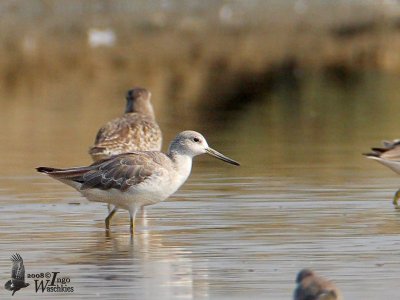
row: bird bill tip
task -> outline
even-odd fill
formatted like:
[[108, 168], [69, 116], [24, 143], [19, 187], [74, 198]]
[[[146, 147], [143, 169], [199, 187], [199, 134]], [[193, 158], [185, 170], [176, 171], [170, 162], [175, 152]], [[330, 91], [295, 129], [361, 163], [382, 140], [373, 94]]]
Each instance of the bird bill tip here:
[[206, 153], [225, 162], [229, 163], [236, 166], [240, 166], [240, 163], [226, 156], [211, 148], [207, 148], [206, 151]]

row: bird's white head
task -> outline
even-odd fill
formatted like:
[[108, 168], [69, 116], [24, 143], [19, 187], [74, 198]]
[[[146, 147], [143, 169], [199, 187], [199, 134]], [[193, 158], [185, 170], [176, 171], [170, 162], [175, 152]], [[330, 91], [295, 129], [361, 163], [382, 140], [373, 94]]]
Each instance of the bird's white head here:
[[239, 166], [239, 163], [229, 158], [213, 149], [209, 147], [207, 142], [203, 135], [197, 132], [193, 131], [183, 131], [177, 135], [170, 145], [169, 149], [169, 153], [173, 154], [184, 155], [191, 157], [207, 153], [208, 154], [231, 164]]

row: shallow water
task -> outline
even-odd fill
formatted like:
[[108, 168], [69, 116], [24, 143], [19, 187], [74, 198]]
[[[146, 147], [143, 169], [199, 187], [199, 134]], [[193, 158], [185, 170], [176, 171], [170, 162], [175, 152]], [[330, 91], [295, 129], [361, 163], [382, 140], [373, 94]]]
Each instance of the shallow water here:
[[[81, 106], [65, 105], [65, 100], [42, 99], [39, 103], [2, 99], [4, 106], [0, 113], [6, 134], [0, 137], [0, 153], [2, 157], [0, 196], [0, 269], [2, 282], [8, 281], [11, 265], [8, 257], [18, 251], [24, 259], [27, 273], [60, 272], [60, 276], [69, 277], [75, 292], [57, 294], [57, 298], [150, 299], [291, 299], [296, 274], [301, 268], [310, 267], [335, 281], [347, 299], [393, 299], [400, 275], [399, 248], [400, 211], [393, 209], [391, 198], [400, 185], [400, 179], [389, 170], [360, 156], [371, 146], [378, 146], [381, 139], [400, 137], [397, 119], [396, 78], [370, 76], [353, 87], [342, 88], [322, 81], [307, 81], [301, 91], [288, 95], [283, 88], [238, 112], [226, 112], [220, 116], [187, 112], [178, 125], [172, 116], [158, 116], [167, 141], [183, 128], [203, 131], [213, 147], [242, 163], [239, 169], [208, 157], [197, 158], [189, 181], [169, 200], [147, 208], [145, 214], [138, 218], [136, 236], [130, 238], [127, 213], [121, 212], [115, 220], [109, 235], [104, 232], [105, 205], [85, 201], [77, 192], [34, 171], [37, 165], [70, 166], [89, 163], [86, 152], [98, 127], [106, 120], [117, 115], [120, 109], [101, 111], [86, 118]], [[20, 299], [55, 298], [53, 293], [35, 293], [33, 279], [27, 279], [32, 285], [16, 294]], [[0, 290], [1, 299], [11, 295], [8, 291]]]

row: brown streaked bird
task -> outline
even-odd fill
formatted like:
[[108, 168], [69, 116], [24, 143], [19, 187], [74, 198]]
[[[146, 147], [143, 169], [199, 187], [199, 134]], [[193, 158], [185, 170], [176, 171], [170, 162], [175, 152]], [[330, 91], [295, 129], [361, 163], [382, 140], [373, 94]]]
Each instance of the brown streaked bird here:
[[156, 151], [136, 151], [119, 155], [100, 161], [96, 162], [89, 166], [64, 169], [59, 169], [48, 167], [38, 167], [37, 171], [42, 172], [74, 188], [90, 201], [102, 202], [114, 205], [114, 208], [105, 219], [106, 229], [109, 229], [110, 221], [119, 208], [129, 211], [131, 233], [134, 234], [134, 224], [137, 211], [144, 206], [158, 203], [165, 200], [177, 190], [187, 179], [191, 172], [192, 160], [195, 156], [206, 153], [228, 163], [239, 166], [239, 163], [210, 148], [205, 139], [200, 133], [193, 131], [182, 131], [171, 143], [167, 154]]
[[293, 300], [341, 300], [343, 299], [339, 290], [332, 282], [326, 279], [316, 275], [312, 270], [308, 269], [302, 269], [297, 275], [296, 280], [297, 286], [294, 292]]
[[[376, 160], [380, 163], [389, 168], [398, 174], [400, 174], [400, 140], [395, 140], [391, 141], [383, 141], [383, 147], [377, 147], [371, 148], [372, 151], [364, 154], [367, 158]], [[395, 194], [393, 199], [393, 203], [395, 207], [399, 209], [398, 201], [400, 197], [400, 188]]]
[[161, 151], [162, 137], [161, 131], [155, 119], [154, 111], [150, 99], [152, 94], [146, 89], [137, 87], [128, 91], [126, 97], [127, 102], [125, 112], [123, 116], [113, 119], [100, 128], [96, 136], [94, 144], [90, 149], [89, 153], [94, 161], [97, 161], [111, 157], [111, 156], [132, 151]]

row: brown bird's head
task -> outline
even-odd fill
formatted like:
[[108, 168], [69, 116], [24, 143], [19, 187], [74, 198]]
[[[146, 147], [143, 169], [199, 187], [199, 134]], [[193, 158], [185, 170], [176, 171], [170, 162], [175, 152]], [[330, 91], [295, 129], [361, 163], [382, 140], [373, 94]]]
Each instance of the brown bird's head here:
[[302, 269], [297, 275], [296, 279], [296, 283], [298, 283], [302, 282], [305, 278], [310, 276], [314, 276], [314, 272], [312, 270], [308, 269]]
[[127, 103], [125, 113], [131, 113], [135, 112], [138, 113], [143, 114], [149, 117], [154, 118], [154, 113], [152, 105], [150, 100], [151, 98], [151, 93], [147, 89], [138, 87], [134, 87], [136, 88], [133, 88], [127, 92], [126, 97]]

